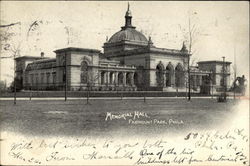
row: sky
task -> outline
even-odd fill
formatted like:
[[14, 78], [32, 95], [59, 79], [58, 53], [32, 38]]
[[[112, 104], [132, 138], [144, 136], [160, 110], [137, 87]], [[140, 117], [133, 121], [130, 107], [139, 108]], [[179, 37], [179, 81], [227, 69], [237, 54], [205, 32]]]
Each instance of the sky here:
[[[226, 60], [232, 62], [232, 66], [231, 71], [234, 72], [233, 67], [236, 61], [237, 71], [237, 76], [245, 75], [249, 79], [249, 3], [246, 1], [237, 2], [219, 1], [215, 2], [209, 1], [198, 2], [198, 1], [131, 1], [130, 4], [130, 9], [132, 13], [132, 23], [138, 31], [142, 32], [146, 37], [150, 36], [155, 46], [160, 48], [181, 49], [183, 41], [189, 44], [188, 36], [189, 20], [191, 29], [195, 30], [192, 46], [192, 56], [191, 61], [194, 66], [196, 61], [217, 60], [221, 60], [224, 55]], [[103, 43], [123, 26], [125, 21], [125, 14], [128, 2], [124, 1], [91, 1], [75, 1], [71, 2], [67, 1], [29, 1], [25, 2], [7, 1], [1, 1], [0, 13], [1, 25], [5, 25], [13, 23], [18, 23], [8, 28], [1, 28], [1, 34], [6, 31], [15, 34], [6, 42], [12, 44], [8, 47], [20, 48], [20, 56], [28, 55], [35, 56], [40, 56], [40, 52], [44, 52], [46, 56], [53, 58], [55, 55], [54, 50], [67, 47], [76, 47], [98, 49], [102, 51]], [[1, 59], [0, 80], [6, 80], [8, 84], [13, 80], [14, 64], [13, 59], [9, 58]], [[13, 54], [13, 52], [4, 50], [6, 43], [2, 42], [1, 57], [7, 57]], [[236, 58], [235, 62], [234, 54]]]

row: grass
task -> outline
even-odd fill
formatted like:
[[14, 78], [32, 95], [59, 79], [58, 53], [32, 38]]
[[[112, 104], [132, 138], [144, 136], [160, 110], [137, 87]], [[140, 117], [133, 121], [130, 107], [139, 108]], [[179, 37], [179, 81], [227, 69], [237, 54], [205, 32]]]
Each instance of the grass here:
[[[34, 136], [36, 135], [51, 136], [55, 135], [60, 136], [66, 135], [73, 136], [101, 136], [112, 137], [117, 136], [124, 137], [133, 135], [138, 136], [149, 136], [165, 133], [174, 133], [178, 134], [187, 130], [194, 129], [212, 128], [225, 122], [232, 114], [234, 112], [232, 108], [237, 104], [238, 100], [230, 100], [226, 103], [219, 103], [214, 99], [193, 99], [189, 102], [183, 99], [166, 98], [168, 99], [155, 99], [149, 100], [145, 103], [141, 100], [105, 100], [91, 99], [90, 101], [91, 105], [86, 105], [86, 100], [70, 100], [66, 102], [59, 100], [37, 100], [31, 101], [25, 100], [21, 101], [17, 101], [17, 105], [13, 105], [13, 101], [0, 101], [1, 125], [2, 131], [11, 131]], [[182, 124], [176, 124], [166, 125], [154, 124], [144, 125], [140, 124], [134, 125], [128, 123], [128, 120], [121, 120], [116, 119], [111, 121], [105, 121], [105, 119], [107, 112], [111, 112], [115, 114], [132, 113], [138, 111], [146, 113], [151, 117], [149, 119], [167, 120], [171, 119], [185, 122]], [[138, 120], [149, 120], [146, 118], [141, 118]]]

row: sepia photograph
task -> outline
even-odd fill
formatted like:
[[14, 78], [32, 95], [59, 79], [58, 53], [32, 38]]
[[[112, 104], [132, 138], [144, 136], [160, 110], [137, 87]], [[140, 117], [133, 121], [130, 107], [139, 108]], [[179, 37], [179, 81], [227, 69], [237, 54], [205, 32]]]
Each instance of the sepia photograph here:
[[249, 1], [77, 1], [0, 1], [0, 165], [169, 165], [230, 166], [249, 165], [249, 20]]

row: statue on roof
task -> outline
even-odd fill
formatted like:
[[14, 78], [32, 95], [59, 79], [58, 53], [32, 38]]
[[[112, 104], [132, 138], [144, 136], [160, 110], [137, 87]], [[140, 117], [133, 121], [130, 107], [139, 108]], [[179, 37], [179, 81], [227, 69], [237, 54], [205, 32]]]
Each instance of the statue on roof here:
[[185, 42], [184, 40], [183, 43], [181, 50], [183, 52], [188, 52]]

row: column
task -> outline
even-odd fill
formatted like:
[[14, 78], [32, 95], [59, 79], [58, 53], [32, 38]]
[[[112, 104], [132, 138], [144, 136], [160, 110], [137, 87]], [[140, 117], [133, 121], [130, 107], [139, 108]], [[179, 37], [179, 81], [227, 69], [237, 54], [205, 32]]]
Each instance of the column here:
[[104, 72], [104, 76], [103, 81], [104, 79], [103, 84], [106, 85], [106, 79], [107, 81], [106, 76], [106, 74], [108, 73]]
[[118, 72], [115, 72], [115, 83], [118, 87]]
[[175, 87], [175, 71], [173, 71], [171, 77], [171, 86], [174, 87]]
[[126, 86], [126, 72], [123, 72], [123, 86]]
[[114, 72], [111, 72], [110, 75], [110, 84], [114, 84]]
[[134, 73], [135, 72], [131, 73], [131, 86], [135, 86], [134, 83]]
[[202, 84], [202, 77], [200, 75], [198, 78], [199, 82], [199, 86], [203, 85]]
[[101, 78], [102, 80], [101, 75], [101, 71], [99, 71], [98, 74], [98, 85], [101, 85]]
[[108, 70], [106, 73], [106, 83], [108, 86], [110, 82], [109, 79], [110, 72]]
[[163, 87], [166, 87], [166, 72], [164, 70], [163, 75]]

